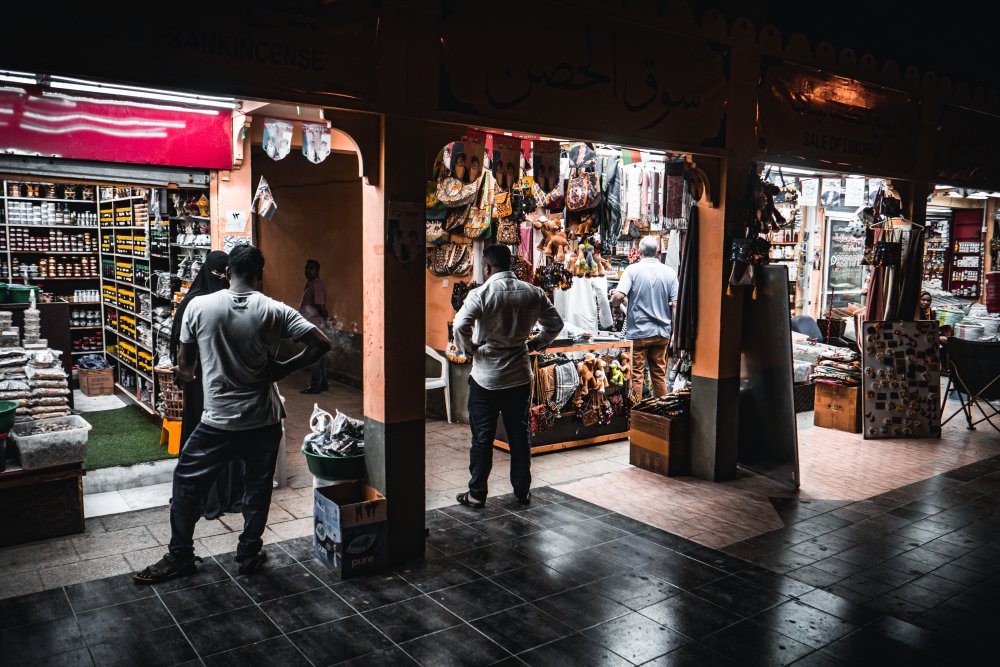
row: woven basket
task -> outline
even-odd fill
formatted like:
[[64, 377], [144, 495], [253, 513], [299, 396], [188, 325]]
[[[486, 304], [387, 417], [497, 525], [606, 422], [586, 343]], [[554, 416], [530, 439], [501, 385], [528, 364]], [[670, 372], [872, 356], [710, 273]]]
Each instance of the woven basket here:
[[182, 390], [178, 387], [174, 381], [172, 369], [155, 368], [160, 393], [162, 415], [165, 419], [176, 420], [181, 420], [183, 416], [183, 409], [184, 403]]

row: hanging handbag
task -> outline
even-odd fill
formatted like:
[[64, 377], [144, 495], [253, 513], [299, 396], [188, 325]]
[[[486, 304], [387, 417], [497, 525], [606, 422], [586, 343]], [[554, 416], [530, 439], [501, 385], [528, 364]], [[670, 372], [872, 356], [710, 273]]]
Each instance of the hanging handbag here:
[[450, 208], [444, 222], [443, 226], [445, 230], [450, 233], [461, 233], [464, 229], [465, 224], [472, 206], [471, 203], [460, 207]]
[[499, 192], [495, 194], [493, 205], [496, 217], [501, 218], [507, 218], [513, 214], [513, 202], [511, 193], [509, 190], [504, 192]]
[[479, 196], [475, 204], [470, 209], [464, 227], [465, 236], [470, 239], [477, 240], [490, 238], [492, 231], [493, 185], [493, 178], [486, 172]]
[[447, 264], [448, 274], [455, 276], [460, 276], [469, 273], [472, 267], [472, 248], [470, 244], [457, 244], [452, 244], [448, 257]]
[[425, 200], [426, 220], [443, 220], [447, 214], [447, 207], [442, 203], [438, 199], [436, 191], [437, 187], [435, 182], [428, 181]]
[[440, 245], [428, 251], [426, 255], [428, 269], [436, 276], [445, 276], [449, 275], [447, 264], [450, 249], [453, 244], [448, 244]]
[[497, 239], [497, 243], [504, 245], [520, 245], [520, 232], [518, 224], [512, 220], [504, 219], [498, 224]]
[[566, 206], [568, 210], [573, 211], [583, 210], [597, 206], [600, 202], [600, 196], [596, 172], [582, 172], [577, 177], [569, 179], [566, 194]]
[[449, 239], [449, 234], [444, 229], [441, 221], [435, 220], [430, 220], [426, 222], [426, 242], [435, 245], [440, 245], [447, 242]]
[[770, 260], [770, 244], [766, 239], [759, 237], [753, 238], [741, 238], [733, 239], [731, 243], [730, 256], [730, 261], [753, 265], [761, 265], [768, 264]]
[[466, 184], [462, 183], [459, 179], [452, 177], [446, 177], [437, 183], [435, 193], [438, 201], [447, 207], [454, 207], [465, 206], [474, 201], [478, 193], [479, 185], [480, 181]]
[[530, 282], [532, 281], [533, 273], [533, 267], [529, 262], [518, 254], [516, 254], [512, 257], [511, 266], [511, 270], [519, 280]]
[[892, 241], [878, 241], [874, 245], [872, 261], [872, 265], [876, 267], [893, 267], [900, 266], [902, 247], [900, 242]]
[[549, 192], [544, 192], [537, 182], [533, 183], [532, 190], [537, 206], [550, 210], [561, 208], [564, 195], [563, 185], [561, 180], [558, 185]]

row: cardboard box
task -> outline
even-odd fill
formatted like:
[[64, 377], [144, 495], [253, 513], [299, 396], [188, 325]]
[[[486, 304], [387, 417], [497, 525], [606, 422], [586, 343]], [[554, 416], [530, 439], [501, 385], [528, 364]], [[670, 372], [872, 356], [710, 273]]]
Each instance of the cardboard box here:
[[687, 416], [675, 419], [639, 412], [632, 412], [630, 434], [630, 464], [655, 473], [667, 476], [684, 475], [690, 471], [689, 420]]
[[78, 369], [78, 378], [81, 392], [87, 396], [102, 396], [114, 394], [114, 377], [112, 368], [108, 368], [98, 370]]
[[860, 387], [851, 387], [817, 383], [815, 390], [815, 405], [814, 422], [815, 426], [834, 429], [852, 433], [861, 433], [861, 400]]
[[371, 574], [386, 568], [388, 564], [387, 529], [387, 510], [385, 497], [374, 489], [359, 481], [353, 481], [314, 489], [314, 556], [343, 579]]

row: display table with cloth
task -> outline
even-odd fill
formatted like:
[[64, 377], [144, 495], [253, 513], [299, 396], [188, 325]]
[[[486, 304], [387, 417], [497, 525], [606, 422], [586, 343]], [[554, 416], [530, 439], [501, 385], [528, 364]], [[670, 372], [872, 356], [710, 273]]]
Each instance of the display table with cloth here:
[[[575, 398], [573, 390], [566, 391], [557, 386], [555, 393], [564, 392], [556, 402], [560, 404], [566, 395], [566, 403], [557, 410], [558, 414], [549, 426], [543, 430], [529, 433], [529, 441], [532, 455], [553, 451], [568, 449], [628, 438], [630, 426], [630, 373], [625, 372], [623, 384], [608, 388], [602, 399], [619, 407], [609, 419], [586, 426], [574, 402]], [[582, 342], [557, 341], [545, 351], [546, 355], [566, 356], [574, 366], [588, 353], [597, 356], [617, 356], [621, 352], [633, 353], [631, 343], [627, 341], [604, 341]], [[498, 422], [495, 446], [508, 452], [507, 436], [502, 417]], [[533, 408], [545, 401], [539, 399], [537, 385], [533, 384], [531, 404]], [[605, 368], [605, 373], [610, 376], [610, 363]]]

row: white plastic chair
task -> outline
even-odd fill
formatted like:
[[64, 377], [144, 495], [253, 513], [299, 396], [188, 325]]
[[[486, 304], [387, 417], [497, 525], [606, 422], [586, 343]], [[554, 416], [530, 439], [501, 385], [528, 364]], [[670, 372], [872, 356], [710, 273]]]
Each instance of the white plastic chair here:
[[429, 346], [425, 345], [425, 349], [426, 355], [441, 363], [441, 373], [440, 377], [425, 378], [425, 391], [429, 391], [433, 389], [444, 389], [444, 396], [445, 400], [447, 421], [451, 424], [450, 389], [450, 384], [448, 362], [447, 358], [441, 355]]

